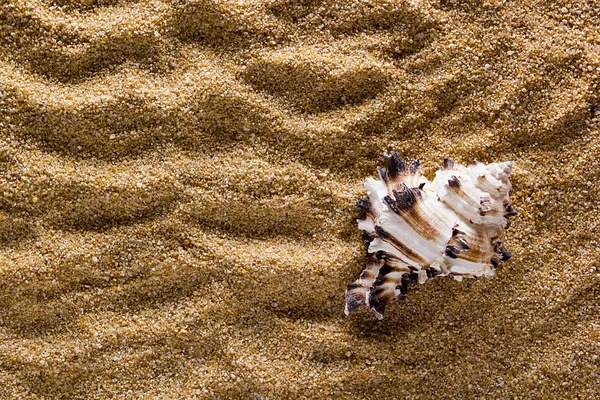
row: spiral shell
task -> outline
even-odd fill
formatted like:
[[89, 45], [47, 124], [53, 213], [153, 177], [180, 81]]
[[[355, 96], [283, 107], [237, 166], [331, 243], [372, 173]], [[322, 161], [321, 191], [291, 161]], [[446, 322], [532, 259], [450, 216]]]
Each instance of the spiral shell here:
[[414, 282], [424, 283], [427, 279], [440, 275], [453, 277], [458, 280], [468, 277], [491, 276], [502, 261], [508, 260], [512, 255], [502, 243], [503, 234], [516, 212], [510, 203], [512, 162], [492, 163], [487, 165], [476, 162], [466, 167], [445, 158], [432, 183], [420, 173], [419, 159], [407, 164], [398, 153], [394, 152], [389, 156], [384, 156], [388, 169], [378, 167], [379, 180], [368, 178], [364, 183], [369, 199], [357, 199], [356, 208], [365, 214], [365, 218], [357, 220], [359, 229], [363, 230], [368, 248], [366, 266], [358, 280], [347, 285], [345, 314], [349, 313], [364, 305], [382, 320], [386, 305], [395, 298], [402, 299], [406, 297], [409, 283]]

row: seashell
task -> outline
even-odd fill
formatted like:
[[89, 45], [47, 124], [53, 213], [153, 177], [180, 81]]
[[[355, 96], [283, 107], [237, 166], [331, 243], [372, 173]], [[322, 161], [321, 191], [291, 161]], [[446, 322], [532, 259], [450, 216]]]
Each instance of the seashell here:
[[504, 229], [509, 228], [510, 218], [517, 214], [509, 200], [511, 189], [510, 177], [513, 162], [492, 163], [487, 165], [476, 162], [466, 167], [445, 158], [432, 183], [420, 173], [418, 159], [407, 165], [398, 153], [394, 152], [389, 156], [383, 156], [388, 169], [378, 167], [379, 180], [367, 178], [364, 184], [369, 199], [357, 199], [356, 208], [365, 214], [365, 218], [357, 220], [359, 229], [364, 230], [364, 240], [368, 247], [366, 265], [358, 280], [347, 285], [345, 315], [363, 306], [368, 308], [381, 320], [386, 306], [393, 299], [402, 299], [406, 298], [409, 282], [423, 283], [436, 276], [451, 276], [458, 280], [468, 277], [492, 276], [501, 262], [509, 259], [512, 255], [502, 243]]

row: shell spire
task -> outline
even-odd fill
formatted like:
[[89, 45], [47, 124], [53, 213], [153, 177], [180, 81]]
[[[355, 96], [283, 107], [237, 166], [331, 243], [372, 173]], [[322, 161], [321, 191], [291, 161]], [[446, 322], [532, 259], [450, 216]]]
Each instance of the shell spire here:
[[510, 225], [510, 220], [516, 213], [509, 199], [511, 191], [510, 178], [513, 162], [483, 164], [475, 162], [467, 167], [445, 158], [432, 183], [420, 173], [419, 159], [407, 164], [397, 152], [384, 156], [386, 168], [378, 167], [379, 180], [367, 178], [364, 185], [369, 199], [357, 199], [356, 209], [363, 213], [364, 218], [357, 220], [359, 229], [364, 230], [364, 240], [368, 247], [366, 266], [357, 280], [347, 285], [345, 311], [347, 315], [358, 308], [366, 307], [381, 320], [386, 307], [393, 299], [406, 299], [409, 283], [422, 283], [438, 275], [451, 276], [458, 280], [468, 277], [491, 276], [500, 263], [509, 259], [511, 254], [502, 242], [504, 231]]

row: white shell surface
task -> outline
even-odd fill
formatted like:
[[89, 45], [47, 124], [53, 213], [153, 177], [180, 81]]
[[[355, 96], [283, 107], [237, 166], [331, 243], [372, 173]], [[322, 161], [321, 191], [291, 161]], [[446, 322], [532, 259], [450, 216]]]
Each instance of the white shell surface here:
[[369, 199], [357, 200], [357, 208], [365, 213], [366, 218], [357, 220], [359, 229], [364, 230], [368, 246], [366, 267], [358, 280], [348, 285], [346, 292], [346, 315], [362, 306], [367, 306], [380, 320], [388, 303], [396, 298], [402, 299], [406, 297], [408, 285], [412, 282], [424, 283], [427, 279], [438, 275], [451, 276], [460, 281], [464, 277], [491, 276], [498, 264], [512, 256], [502, 243], [504, 229], [508, 227], [510, 218], [516, 214], [509, 200], [512, 162], [492, 163], [487, 165], [476, 162], [466, 167], [446, 158], [432, 182], [420, 174], [418, 159], [407, 165], [400, 155], [394, 152], [389, 156], [384, 156], [388, 169], [378, 168], [380, 179], [367, 178], [364, 185]]

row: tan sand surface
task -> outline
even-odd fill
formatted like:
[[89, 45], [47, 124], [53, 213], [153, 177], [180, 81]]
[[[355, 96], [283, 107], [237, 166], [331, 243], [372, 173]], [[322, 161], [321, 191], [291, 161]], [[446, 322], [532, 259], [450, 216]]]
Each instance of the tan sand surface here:
[[[405, 0], [239, 0], [0, 0], [0, 399], [219, 398], [264, 399], [591, 398], [600, 395], [600, 124], [600, 1]], [[439, 278], [412, 289], [407, 300], [390, 306], [382, 323], [364, 311], [343, 316], [345, 284], [355, 280], [363, 266], [364, 248], [355, 224], [354, 198], [363, 195], [362, 180], [374, 174], [383, 152], [394, 150], [421, 161], [430, 179], [445, 156], [464, 163], [515, 160], [513, 204], [519, 213], [506, 237], [514, 256], [493, 278], [460, 282]]]

